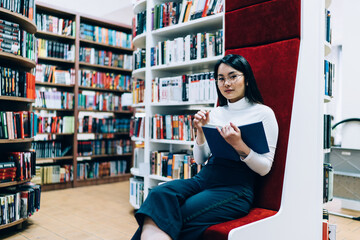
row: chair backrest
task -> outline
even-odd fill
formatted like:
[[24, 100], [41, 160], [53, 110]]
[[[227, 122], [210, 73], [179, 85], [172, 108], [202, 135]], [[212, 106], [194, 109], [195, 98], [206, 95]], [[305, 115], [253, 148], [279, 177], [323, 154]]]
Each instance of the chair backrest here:
[[268, 175], [260, 178], [255, 198], [255, 206], [272, 210], [279, 210], [281, 202], [282, 191], [290, 126], [294, 92], [298, 60], [300, 41], [300, 6], [301, 0], [274, 0], [270, 1], [258, 0], [226, 0], [225, 27], [225, 44], [226, 54], [238, 54], [244, 56], [248, 61], [253, 69], [256, 80], [261, 93], [264, 99], [265, 104], [272, 108], [275, 113], [279, 127], [279, 133], [278, 142], [272, 169]]

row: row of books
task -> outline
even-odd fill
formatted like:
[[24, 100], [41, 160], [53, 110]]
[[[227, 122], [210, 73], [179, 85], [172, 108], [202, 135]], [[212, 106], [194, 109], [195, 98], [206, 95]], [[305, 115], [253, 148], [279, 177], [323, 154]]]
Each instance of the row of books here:
[[131, 76], [127, 75], [111, 73], [100, 72], [82, 69], [80, 72], [79, 81], [79, 86], [100, 88], [114, 90], [123, 90], [128, 91], [132, 90], [130, 88]]
[[34, 43], [36, 40], [33, 34], [29, 34], [25, 31], [20, 28], [19, 24], [4, 20], [0, 19], [0, 51], [1, 51], [21, 56], [27, 58], [31, 60], [35, 60], [35, 45]]
[[35, 99], [35, 76], [29, 72], [26, 72], [0, 66], [0, 83], [1, 87], [0, 96], [7, 96], [22, 97], [31, 99]]
[[324, 114], [324, 132], [323, 145], [324, 149], [330, 149], [331, 147], [331, 126], [332, 116], [328, 114]]
[[323, 203], [325, 203], [333, 200], [333, 189], [334, 175], [334, 171], [332, 165], [329, 163], [324, 163], [323, 178]]
[[135, 207], [138, 209], [142, 204], [144, 200], [144, 180], [139, 178], [133, 177], [129, 179], [130, 187], [130, 203]]
[[122, 68], [131, 70], [132, 68], [132, 55], [122, 54], [118, 54], [111, 52], [113, 51], [98, 50], [94, 48], [82, 47], [80, 47], [79, 55], [80, 53], [79, 61], [87, 63], [100, 65], [104, 66], [108, 66]]
[[132, 149], [132, 145], [130, 140], [120, 139], [106, 139], [104, 140], [84, 140], [78, 141], [78, 156], [84, 156], [105, 155], [119, 155], [129, 153], [131, 153]]
[[167, 40], [162, 42], [158, 42], [156, 46], [151, 48], [151, 56], [150, 58], [151, 62], [151, 66], [163, 65], [166, 64], [186, 62], [192, 60], [208, 58], [215, 56], [221, 55], [223, 52], [223, 30], [219, 30], [211, 33], [204, 33], [190, 34], [184, 37], [179, 37], [172, 40]]
[[50, 165], [46, 166], [42, 165], [38, 166], [39, 172], [38, 170], [38, 174], [39, 184], [43, 185], [44, 184], [60, 183], [73, 181], [73, 165], [65, 164], [61, 165]]
[[120, 111], [121, 109], [121, 96], [115, 95], [111, 93], [89, 92], [85, 92], [87, 93], [80, 93], [78, 99], [78, 108], [81, 109], [93, 110], [104, 111]]
[[36, 120], [36, 114], [27, 111], [11, 112], [0, 111], [0, 139], [18, 139], [31, 138], [35, 136], [36, 134], [35, 124]]
[[142, 79], [133, 78], [132, 83], [132, 90], [133, 104], [143, 103], [144, 102], [145, 94], [145, 81]]
[[194, 141], [195, 139], [195, 129], [192, 122], [194, 116], [190, 115], [164, 115], [156, 114], [151, 118], [152, 126], [151, 135], [153, 139], [164, 139], [173, 140]]
[[80, 38], [83, 39], [97, 42], [114, 46], [126, 48], [132, 48], [132, 35], [127, 33], [115, 30], [97, 26], [95, 26], [83, 23], [80, 23]]
[[56, 116], [50, 117], [40, 116], [38, 115], [36, 120], [35, 123], [35, 132], [38, 133], [74, 133], [74, 117], [72, 116]]
[[42, 82], [59, 84], [63, 84], [68, 85], [75, 84], [75, 69], [72, 68], [64, 70], [63, 69], [59, 69], [59, 67], [50, 65], [42, 64], [37, 64], [36, 67], [36, 74], [35, 78], [36, 82]]
[[327, 9], [325, 9], [325, 40], [330, 43], [332, 42], [332, 36], [331, 19], [331, 14], [329, 10]]
[[195, 160], [194, 160], [193, 156], [187, 153], [175, 153], [164, 151], [152, 151], [150, 157], [150, 174], [166, 177], [173, 179], [188, 179], [196, 175], [201, 169], [201, 165], [196, 164]]
[[324, 70], [325, 88], [325, 95], [328, 96], [332, 96], [333, 92], [332, 87], [333, 89], [333, 83], [335, 79], [335, 64], [328, 61], [329, 60], [324, 60]]
[[68, 144], [66, 144], [66, 142], [54, 140], [49, 140], [51, 141], [38, 141], [32, 142], [32, 148], [35, 149], [37, 159], [38, 158], [47, 158], [62, 157], [67, 155], [72, 154], [72, 146]]
[[127, 161], [125, 160], [114, 160], [116, 161], [102, 162], [96, 162], [90, 161], [77, 163], [77, 180], [94, 179], [104, 177], [110, 177], [117, 176], [125, 174], [125, 173], [127, 169]]
[[53, 33], [58, 35], [62, 35], [75, 37], [76, 33], [76, 22], [70, 19], [66, 19], [42, 13], [37, 13], [36, 16], [36, 22], [37, 30], [40, 31], [48, 32]]
[[133, 18], [132, 24], [133, 32], [133, 37], [135, 37], [141, 34], [146, 32], [146, 11], [144, 11], [137, 13]]
[[38, 58], [39, 57], [48, 57], [57, 58], [70, 61], [74, 61], [75, 57], [75, 45], [73, 44], [63, 43], [55, 41], [53, 41], [45, 39], [37, 39]]
[[223, 0], [184, 0], [181, 2], [168, 2], [155, 5], [152, 9], [151, 16], [152, 24], [151, 22], [152, 31], [157, 29], [189, 21], [223, 12]]
[[20, 14], [32, 20], [34, 19], [36, 12], [35, 0], [0, 0], [0, 5], [1, 7]]
[[38, 89], [37, 88], [36, 93], [37, 98], [35, 100], [34, 107], [42, 108], [61, 109], [73, 109], [74, 105], [74, 93], [66, 92], [62, 92], [54, 90], [48, 89]]
[[152, 82], [152, 102], [158, 102], [162, 103], [171, 102], [206, 102], [215, 101], [217, 96], [216, 90], [216, 86], [213, 72], [208, 72], [204, 73], [190, 74], [179, 76], [159, 78], [155, 78]]
[[143, 117], [133, 117], [131, 118], [130, 127], [130, 136], [141, 138], [145, 138], [145, 118]]
[[81, 133], [129, 133], [130, 129], [130, 119], [124, 118], [120, 119], [111, 117], [107, 118], [97, 118], [90, 116], [84, 116], [83, 118], [79, 118], [79, 123], [78, 132]]
[[6, 188], [0, 191], [0, 225], [10, 224], [23, 218], [25, 219], [31, 216], [40, 209], [41, 190], [41, 186], [32, 183], [28, 183], [16, 187], [12, 187]]
[[141, 49], [139, 48], [133, 52], [134, 60], [134, 69], [138, 69], [143, 68], [146, 66], [146, 53], [145, 49]]
[[0, 171], [1, 175], [0, 178], [0, 182], [9, 182], [17, 180], [20, 181], [30, 179], [35, 175], [36, 157], [35, 151], [32, 150], [27, 152], [10, 152], [3, 154], [3, 157], [0, 162]]

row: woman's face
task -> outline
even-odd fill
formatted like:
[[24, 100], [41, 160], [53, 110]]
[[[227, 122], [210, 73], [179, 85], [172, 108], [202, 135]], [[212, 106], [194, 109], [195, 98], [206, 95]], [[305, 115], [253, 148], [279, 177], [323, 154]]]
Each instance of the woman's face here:
[[232, 103], [237, 101], [241, 99], [245, 96], [245, 78], [242, 72], [239, 71], [235, 69], [230, 66], [223, 63], [222, 62], [219, 66], [218, 71], [218, 75], [217, 82], [219, 89], [221, 93], [228, 101]]

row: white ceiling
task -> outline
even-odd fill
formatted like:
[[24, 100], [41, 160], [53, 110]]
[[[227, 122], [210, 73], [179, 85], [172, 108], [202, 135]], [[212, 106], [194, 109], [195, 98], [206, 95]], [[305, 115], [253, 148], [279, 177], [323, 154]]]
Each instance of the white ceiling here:
[[42, 0], [41, 2], [62, 8], [71, 10], [82, 13], [115, 21], [130, 25], [132, 20], [133, 15], [132, 0]]

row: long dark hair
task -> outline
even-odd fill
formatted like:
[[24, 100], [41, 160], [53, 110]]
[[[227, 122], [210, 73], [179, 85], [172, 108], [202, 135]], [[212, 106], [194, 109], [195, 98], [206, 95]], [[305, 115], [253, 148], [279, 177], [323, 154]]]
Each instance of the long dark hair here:
[[[214, 76], [216, 80], [218, 77], [218, 70], [219, 66], [223, 63], [243, 73], [245, 78], [245, 97], [252, 103], [259, 103], [264, 104], [263, 99], [259, 90], [257, 86], [253, 72], [251, 67], [247, 60], [241, 55], [230, 54], [225, 56], [217, 62], [214, 68]], [[226, 99], [221, 93], [216, 83], [217, 94], [218, 93], [219, 106], [223, 106], [228, 104]]]

